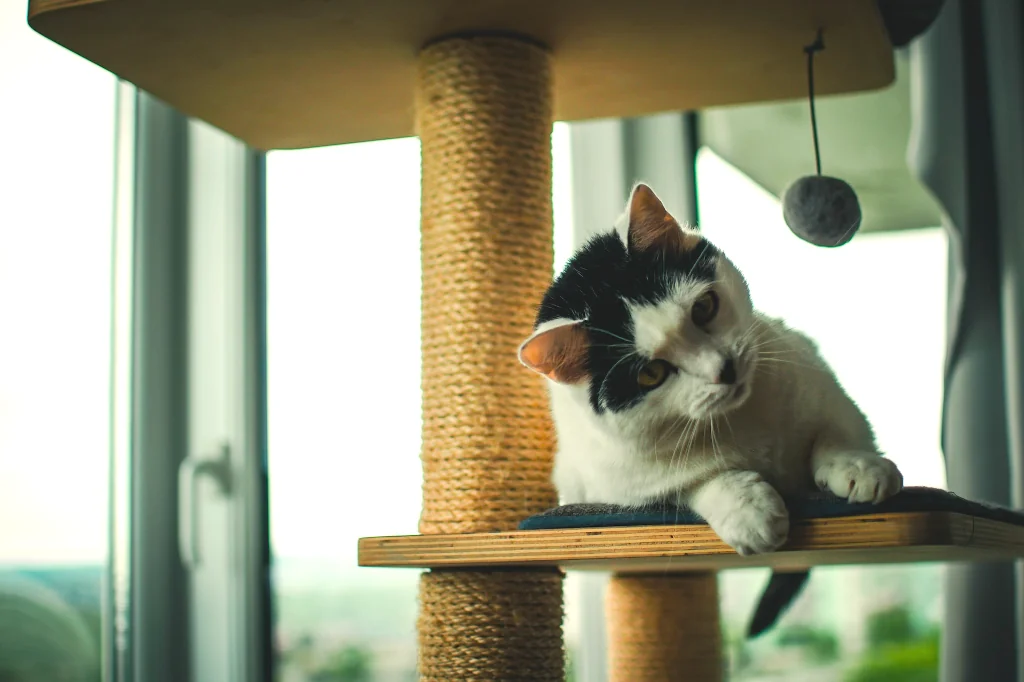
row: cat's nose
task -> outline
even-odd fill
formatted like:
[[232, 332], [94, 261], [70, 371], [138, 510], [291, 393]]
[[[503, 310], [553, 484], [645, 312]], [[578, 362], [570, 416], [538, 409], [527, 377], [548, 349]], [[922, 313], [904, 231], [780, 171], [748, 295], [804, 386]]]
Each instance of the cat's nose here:
[[724, 362], [716, 383], [729, 385], [734, 384], [737, 378], [735, 364], [732, 358], [727, 358]]

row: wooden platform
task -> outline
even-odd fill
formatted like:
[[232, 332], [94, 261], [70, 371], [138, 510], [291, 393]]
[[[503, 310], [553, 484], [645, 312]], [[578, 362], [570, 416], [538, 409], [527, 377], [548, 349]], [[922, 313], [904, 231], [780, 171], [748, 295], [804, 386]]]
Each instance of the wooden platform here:
[[681, 572], [764, 566], [793, 569], [822, 565], [949, 561], [983, 561], [1024, 557], [1024, 527], [959, 513], [941, 512], [915, 512], [868, 515], [799, 521], [794, 524], [788, 544], [775, 553], [751, 557], [737, 556], [707, 525], [677, 525], [520, 531], [499, 533], [373, 537], [359, 539], [359, 565], [381, 567], [444, 568], [559, 566], [570, 570], [606, 570], [620, 572]]
[[806, 63], [803, 49], [823, 27], [828, 48], [815, 59], [816, 90], [820, 95], [884, 88], [894, 80], [893, 51], [875, 0], [500, 0], [126, 0], [28, 0], [29, 23], [37, 32], [171, 104], [261, 149], [309, 147], [414, 134], [414, 88], [419, 50], [430, 40], [455, 33], [503, 32], [529, 36], [552, 49], [555, 117], [560, 120], [629, 116], [739, 103], [806, 97]]

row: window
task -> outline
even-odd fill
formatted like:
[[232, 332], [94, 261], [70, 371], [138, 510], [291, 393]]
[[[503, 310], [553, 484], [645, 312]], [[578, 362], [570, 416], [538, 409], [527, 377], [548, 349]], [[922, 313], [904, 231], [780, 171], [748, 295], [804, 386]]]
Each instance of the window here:
[[[779, 201], [705, 148], [697, 159], [698, 192], [702, 230], [725, 251], [747, 278], [756, 308], [779, 317], [814, 338], [846, 389], [873, 422], [881, 449], [901, 467], [907, 485], [946, 487], [939, 439], [946, 321], [946, 236], [940, 227], [896, 233], [863, 234], [841, 248], [827, 251], [794, 238], [783, 221]], [[723, 617], [732, 681], [780, 679], [807, 681], [880, 682], [886, 680], [937, 679], [939, 626], [942, 606], [940, 565], [907, 564], [886, 566], [816, 567], [806, 590], [773, 631], [753, 643], [744, 642], [743, 631], [769, 572], [763, 569], [721, 573]]]
[[101, 647], [105, 640], [102, 588], [108, 553], [109, 393], [115, 77], [33, 33], [26, 25], [24, 3], [0, 4], [0, 99], [4, 104], [0, 133], [2, 188], [0, 195], [0, 396], [0, 680], [92, 682], [101, 679]]
[[[271, 152], [267, 158], [269, 457], [271, 527], [280, 681], [372, 680], [383, 682], [415, 679], [416, 571], [356, 567], [356, 541], [360, 536], [416, 533], [420, 507], [420, 365], [419, 142], [410, 138], [305, 150]], [[571, 247], [565, 126], [557, 126], [554, 134], [556, 257], [559, 268]], [[379, 205], [389, 206], [389, 223], [380, 224]], [[382, 244], [386, 245], [387, 271], [381, 273]], [[368, 343], [374, 347], [373, 358], [365, 355]]]

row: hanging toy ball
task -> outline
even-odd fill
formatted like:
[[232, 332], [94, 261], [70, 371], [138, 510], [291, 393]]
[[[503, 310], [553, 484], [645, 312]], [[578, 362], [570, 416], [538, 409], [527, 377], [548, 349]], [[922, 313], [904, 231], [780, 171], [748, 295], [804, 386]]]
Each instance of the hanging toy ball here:
[[809, 243], [824, 247], [839, 247], [850, 241], [861, 225], [862, 215], [858, 199], [852, 187], [841, 179], [822, 175], [814, 92], [814, 55], [824, 49], [823, 31], [819, 28], [814, 42], [804, 47], [807, 63], [808, 96], [816, 175], [802, 177], [789, 186], [782, 197], [783, 217], [793, 233]]
[[793, 233], [809, 243], [824, 247], [839, 247], [850, 241], [861, 225], [862, 215], [857, 195], [849, 184], [840, 179], [828, 176], [816, 175], [802, 177], [789, 186], [783, 195], [783, 217]]

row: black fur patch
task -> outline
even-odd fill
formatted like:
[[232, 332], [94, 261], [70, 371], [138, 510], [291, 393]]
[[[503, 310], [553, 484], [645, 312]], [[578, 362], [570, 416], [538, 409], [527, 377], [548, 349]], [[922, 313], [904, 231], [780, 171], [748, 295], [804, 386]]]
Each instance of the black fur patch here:
[[591, 377], [590, 400], [595, 411], [621, 411], [638, 403], [644, 394], [636, 382], [637, 371], [650, 359], [636, 353], [634, 331], [626, 303], [655, 304], [665, 299], [678, 281], [685, 277], [711, 282], [715, 277], [715, 264], [719, 251], [703, 238], [693, 250], [679, 254], [664, 252], [629, 252], [617, 232], [612, 231], [594, 237], [573, 256], [545, 294], [538, 312], [536, 325], [558, 318], [582, 320], [590, 335], [591, 343], [588, 353], [588, 370]]

